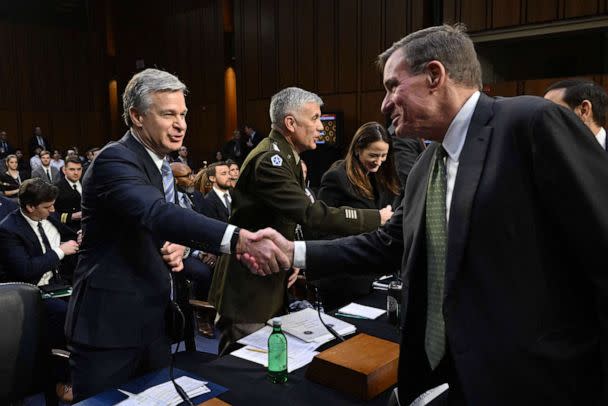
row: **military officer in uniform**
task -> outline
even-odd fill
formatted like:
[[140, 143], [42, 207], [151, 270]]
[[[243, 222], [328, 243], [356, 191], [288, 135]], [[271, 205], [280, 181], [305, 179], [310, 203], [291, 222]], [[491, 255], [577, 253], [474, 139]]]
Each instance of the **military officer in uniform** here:
[[[253, 230], [269, 227], [274, 228], [289, 240], [298, 239], [299, 230], [304, 227], [317, 231], [343, 235], [350, 235], [374, 230], [389, 219], [392, 214], [390, 207], [379, 210], [364, 210], [345, 207], [333, 208], [320, 201], [312, 202], [306, 194], [299, 153], [316, 148], [316, 142], [323, 127], [320, 120], [322, 101], [316, 94], [294, 87], [282, 90], [271, 98], [270, 113], [272, 132], [258, 144], [247, 157], [241, 169], [241, 174], [232, 195], [231, 224]], [[298, 271], [277, 273], [264, 278], [252, 276], [234, 255], [223, 255], [217, 263], [208, 299], [216, 308], [219, 314], [217, 325], [221, 332], [220, 352], [225, 353], [236, 340], [262, 327], [269, 318], [284, 313], [286, 288], [289, 282], [294, 281]]]

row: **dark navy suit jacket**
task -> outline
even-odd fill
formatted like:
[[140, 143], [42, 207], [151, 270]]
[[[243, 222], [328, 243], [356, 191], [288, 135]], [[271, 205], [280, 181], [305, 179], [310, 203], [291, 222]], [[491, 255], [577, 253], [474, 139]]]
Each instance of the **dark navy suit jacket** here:
[[[7, 280], [37, 284], [44, 273], [59, 268], [60, 260], [55, 251], [51, 250], [43, 254], [41, 245], [38, 238], [19, 210], [17, 208], [0, 223], [0, 262], [6, 275]], [[61, 241], [76, 240], [76, 233], [62, 224], [50, 215], [47, 220], [53, 224], [60, 233]]]
[[228, 210], [215, 191], [212, 189], [205, 195], [203, 204], [203, 208], [202, 213], [209, 217], [217, 219], [223, 221], [227, 222], [229, 217]]
[[74, 274], [74, 290], [69, 304], [65, 330], [67, 338], [73, 342], [99, 348], [138, 347], [167, 333], [164, 319], [170, 296], [170, 271], [159, 253], [163, 243], [169, 241], [217, 254], [227, 225], [165, 201], [161, 173], [145, 149], [128, 131], [121, 140], [108, 144], [95, 159], [84, 176], [82, 204], [83, 217], [82, 224], [83, 238], [78, 265]]
[[0, 195], [0, 222], [9, 214], [13, 211], [18, 208], [18, 207], [17, 203], [10, 199]]
[[[534, 405], [608, 404], [608, 293], [606, 248], [608, 244], [608, 158], [586, 126], [569, 110], [537, 97], [493, 98], [481, 95], [473, 115], [460, 156], [450, 209], [443, 310], [449, 354], [468, 405], [510, 405], [523, 403]], [[427, 296], [426, 292], [425, 201], [431, 162], [437, 145], [431, 145], [413, 167], [408, 179], [404, 200], [389, 222], [375, 232], [337, 240], [307, 243], [307, 278], [314, 279], [331, 272], [391, 269], [401, 263], [404, 286], [402, 312], [404, 319], [400, 356], [399, 391], [401, 404], [406, 404], [428, 388], [430, 370], [424, 348]]]

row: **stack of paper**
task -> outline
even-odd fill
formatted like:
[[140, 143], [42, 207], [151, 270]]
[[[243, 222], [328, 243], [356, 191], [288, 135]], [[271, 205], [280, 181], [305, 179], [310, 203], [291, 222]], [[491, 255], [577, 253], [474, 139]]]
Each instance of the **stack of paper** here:
[[[314, 342], [319, 345], [331, 341], [334, 337], [321, 322], [317, 311], [311, 308], [307, 308], [298, 312], [291, 313], [282, 317], [282, 327], [283, 331], [292, 335], [306, 342]], [[356, 326], [323, 313], [320, 314], [324, 322], [335, 330], [338, 334], [343, 336], [356, 332]], [[270, 325], [271, 319], [268, 323]]]
[[388, 290], [388, 286], [391, 281], [394, 280], [394, 275], [384, 275], [372, 283], [372, 287], [377, 290]]
[[[152, 387], [138, 394], [135, 394], [119, 389], [119, 391], [129, 396], [128, 398], [117, 404], [122, 406], [141, 405], [150, 405], [157, 406], [163, 405], [175, 406], [183, 402], [171, 381], [166, 382]], [[180, 385], [188, 395], [190, 399], [211, 391], [206, 385], [207, 382], [194, 379], [187, 376], [183, 376], [175, 379], [176, 383]]]
[[355, 316], [366, 319], [375, 319], [382, 315], [382, 314], [386, 313], [386, 310], [362, 305], [354, 303], [350, 303], [350, 304], [339, 309], [338, 313]]
[[[267, 368], [268, 352], [267, 346], [268, 338], [272, 331], [272, 327], [266, 326], [250, 335], [239, 340], [237, 342], [246, 346], [231, 353], [232, 355], [263, 365]], [[291, 372], [304, 366], [311, 362], [312, 358], [319, 353], [315, 349], [319, 346], [315, 343], [307, 343], [288, 334], [285, 335], [287, 339], [288, 357], [288, 372]]]

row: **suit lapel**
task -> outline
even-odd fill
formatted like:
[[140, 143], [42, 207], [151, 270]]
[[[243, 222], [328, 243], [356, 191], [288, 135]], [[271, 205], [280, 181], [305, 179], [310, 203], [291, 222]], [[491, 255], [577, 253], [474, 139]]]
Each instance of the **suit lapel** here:
[[32, 246], [38, 255], [42, 255], [42, 249], [40, 241], [37, 236], [34, 232], [29, 224], [22, 215], [20, 211], [14, 212], [15, 218], [15, 225], [19, 233], [23, 232], [22, 236], [23, 235]]
[[484, 170], [488, 147], [490, 143], [493, 129], [488, 123], [492, 117], [494, 100], [482, 94], [474, 111], [467, 133], [465, 142], [459, 158], [459, 163], [451, 202], [448, 235], [448, 248], [446, 266], [446, 297], [450, 290], [462, 262], [470, 226], [472, 206], [481, 176]]
[[136, 140], [131, 134], [129, 130], [119, 142], [123, 143], [128, 148], [136, 153], [140, 158], [144, 168], [144, 170], [152, 185], [154, 185], [164, 195], [162, 176], [159, 170], [143, 145]]

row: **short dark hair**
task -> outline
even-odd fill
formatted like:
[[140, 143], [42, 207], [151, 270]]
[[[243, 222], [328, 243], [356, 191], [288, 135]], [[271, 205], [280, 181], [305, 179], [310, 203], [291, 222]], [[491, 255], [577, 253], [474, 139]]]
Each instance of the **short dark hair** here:
[[47, 150], [43, 150], [38, 154], [40, 158], [44, 155], [47, 155], [51, 156], [51, 153]]
[[55, 186], [46, 182], [39, 178], [34, 178], [23, 181], [19, 189], [19, 195], [18, 193], [20, 207], [25, 210], [27, 205], [33, 206], [37, 206], [42, 203], [50, 202], [56, 200], [59, 192], [59, 189]]
[[227, 166], [229, 167], [228, 161], [219, 161], [209, 165], [206, 169], [207, 173], [207, 176], [216, 176], [216, 167], [221, 166]]
[[82, 163], [79, 158], [78, 158], [74, 156], [71, 156], [65, 159], [65, 165], [66, 167], [68, 163], [72, 163], [81, 165], [82, 167]]
[[550, 90], [564, 89], [564, 102], [573, 110], [580, 105], [585, 99], [591, 103], [593, 112], [593, 119], [596, 124], [604, 127], [608, 110], [608, 95], [603, 87], [596, 83], [590, 80], [579, 78], [573, 78], [559, 81], [549, 86], [545, 92], [545, 96]]

